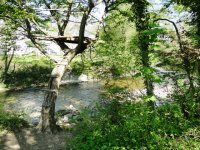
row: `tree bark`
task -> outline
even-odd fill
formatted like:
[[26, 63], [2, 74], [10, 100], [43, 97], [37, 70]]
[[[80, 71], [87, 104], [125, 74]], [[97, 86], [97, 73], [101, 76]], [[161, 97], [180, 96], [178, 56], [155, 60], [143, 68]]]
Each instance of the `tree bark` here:
[[[149, 16], [147, 8], [149, 3], [148, 2], [147, 0], [137, 0], [132, 4], [132, 8], [135, 21], [136, 27], [137, 32], [138, 30], [138, 46], [140, 50], [140, 54], [141, 58], [142, 66], [146, 68], [150, 68], [149, 53], [149, 36], [144, 34], [143, 32], [150, 29], [149, 24], [149, 20], [150, 16]], [[148, 97], [150, 97], [154, 95], [153, 90], [153, 83], [152, 79], [147, 77], [148, 76], [144, 76], [144, 83], [147, 91], [146, 93]], [[155, 105], [155, 103], [154, 101], [150, 101], [149, 100], [148, 105], [154, 109]]]
[[8, 52], [9, 51], [5, 51], [4, 56], [5, 61], [4, 68], [5, 66], [4, 70], [3, 75], [3, 80], [6, 84], [7, 81], [8, 71], [10, 67], [12, 60], [14, 56], [14, 49], [9, 59]]
[[[149, 49], [148, 36], [142, 35], [142, 33], [140, 33], [139, 38], [139, 45], [141, 58], [142, 64], [143, 67], [150, 68], [149, 55]], [[153, 83], [152, 79], [147, 77], [144, 77], [144, 84], [146, 88], [146, 92], [147, 96], [151, 97], [152, 96], [154, 95], [153, 89], [154, 91]], [[150, 101], [149, 100], [148, 105], [154, 109], [155, 107], [155, 103], [154, 101]]]
[[55, 117], [55, 104], [58, 94], [58, 92], [61, 80], [69, 64], [76, 54], [74, 50], [72, 51], [70, 51], [67, 56], [66, 56], [59, 62], [57, 64], [53, 70], [48, 84], [48, 89], [46, 93], [45, 98], [42, 105], [41, 117], [41, 121], [39, 125], [42, 131], [49, 132], [56, 132], [57, 130]]
[[[68, 23], [71, 12], [72, 4], [69, 5], [69, 9], [66, 18], [67, 20], [64, 21], [62, 25], [61, 24], [61, 19], [63, 22], [63, 18], [59, 18], [54, 11], [50, 10], [51, 16], [56, 20], [59, 32], [59, 33], [57, 37], [46, 36], [40, 37], [34, 36], [34, 34], [30, 31], [32, 31], [32, 27], [30, 22], [27, 18], [25, 21], [27, 28], [28, 37], [37, 48], [45, 55], [46, 55], [56, 63], [56, 65], [51, 74], [50, 79], [48, 85], [48, 89], [45, 96], [42, 106], [41, 115], [41, 120], [39, 124], [39, 126], [43, 132], [54, 132], [57, 130], [56, 125], [56, 121], [54, 117], [55, 113], [55, 104], [58, 94], [58, 92], [62, 76], [63, 76], [69, 64], [74, 57], [78, 54], [83, 52], [91, 42], [91, 39], [84, 36], [86, 23], [90, 13], [95, 6], [93, 2], [93, 0], [89, 0], [88, 2], [88, 6], [84, 9], [84, 11], [81, 22], [79, 32], [79, 36], [77, 37], [69, 38], [64, 36], [64, 32], [66, 27]], [[50, 55], [48, 55], [47, 51], [42, 48], [36, 41], [38, 37], [41, 41], [42, 39], [49, 40], [53, 40], [59, 45], [61, 49], [64, 53], [63, 58], [61, 61], [59, 61], [55, 59]], [[70, 43], [72, 42], [78, 44], [75, 49], [70, 49], [67, 45], [66, 43]], [[47, 7], [47, 8], [51, 9], [51, 6], [45, 0], [44, 2]]]

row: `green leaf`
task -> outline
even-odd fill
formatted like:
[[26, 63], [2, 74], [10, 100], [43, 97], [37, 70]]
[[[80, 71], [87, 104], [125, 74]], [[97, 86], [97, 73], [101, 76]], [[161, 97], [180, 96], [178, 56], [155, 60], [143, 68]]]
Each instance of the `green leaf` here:
[[156, 97], [154, 96], [148, 97], [150, 96], [147, 96], [144, 98], [146, 102], [150, 102], [151, 101], [155, 102], [156, 101]]
[[161, 79], [158, 75], [154, 75], [153, 78], [154, 82], [159, 83], [161, 83]]
[[141, 73], [137, 73], [135, 74], [131, 77], [138, 78], [136, 77], [141, 77], [143, 75]]

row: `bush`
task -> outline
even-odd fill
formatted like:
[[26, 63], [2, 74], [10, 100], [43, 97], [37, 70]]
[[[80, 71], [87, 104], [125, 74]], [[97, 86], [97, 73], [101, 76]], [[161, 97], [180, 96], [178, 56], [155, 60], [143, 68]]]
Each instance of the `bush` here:
[[90, 61], [84, 60], [86, 61], [75, 61], [71, 63], [71, 66], [72, 70], [71, 71], [73, 75], [79, 76], [83, 73], [84, 74], [93, 74], [92, 67], [92, 63]]
[[1, 105], [0, 112], [0, 130], [6, 129], [9, 130], [14, 131], [19, 130], [23, 127], [28, 127], [28, 122], [24, 120], [24, 115], [19, 113], [11, 113], [3, 111], [3, 109]]
[[[89, 114], [83, 116], [83, 121], [78, 123], [75, 129], [74, 133], [74, 137], [71, 142], [71, 148], [79, 150], [80, 149], [84, 150], [91, 149], [96, 150], [102, 149], [106, 150], [131, 149], [179, 149], [179, 146], [186, 147], [190, 149], [200, 145], [200, 140], [195, 141], [190, 138], [194, 143], [190, 145], [184, 140], [186, 135], [188, 134], [184, 134], [192, 127], [193, 129], [198, 128], [193, 126], [190, 122], [184, 118], [180, 108], [176, 103], [166, 104], [153, 111], [144, 103], [131, 103], [127, 102], [123, 103], [119, 103], [116, 99], [114, 101], [108, 104], [107, 107], [99, 107], [98, 112], [95, 116], [89, 117], [88, 118]], [[179, 145], [175, 145], [176, 141], [179, 142]]]
[[7, 78], [6, 76], [5, 84], [9, 87], [14, 86], [25, 87], [33, 85], [43, 85], [48, 82], [49, 78], [48, 76], [51, 72], [51, 70], [53, 69], [42, 66], [35, 65], [33, 66], [27, 67], [20, 69], [19, 69], [15, 72], [8, 73]]

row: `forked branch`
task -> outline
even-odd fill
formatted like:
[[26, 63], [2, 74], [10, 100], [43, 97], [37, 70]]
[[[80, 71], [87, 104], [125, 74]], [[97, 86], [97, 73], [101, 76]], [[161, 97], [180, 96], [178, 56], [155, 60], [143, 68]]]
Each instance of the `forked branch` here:
[[28, 37], [38, 50], [47, 57], [54, 62], [57, 63], [58, 61], [47, 53], [47, 52], [43, 47], [42, 48], [40, 44], [36, 42], [35, 38], [32, 37], [34, 37], [32, 33], [31, 32], [31, 25], [29, 20], [27, 19], [25, 19], [25, 21], [27, 29], [26, 30], [28, 34]]

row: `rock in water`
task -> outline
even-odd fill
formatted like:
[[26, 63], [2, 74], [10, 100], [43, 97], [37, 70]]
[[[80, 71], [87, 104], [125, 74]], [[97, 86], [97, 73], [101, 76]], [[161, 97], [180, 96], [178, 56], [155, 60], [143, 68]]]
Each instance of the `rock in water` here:
[[81, 74], [78, 79], [80, 81], [88, 81], [88, 76], [84, 74]]

